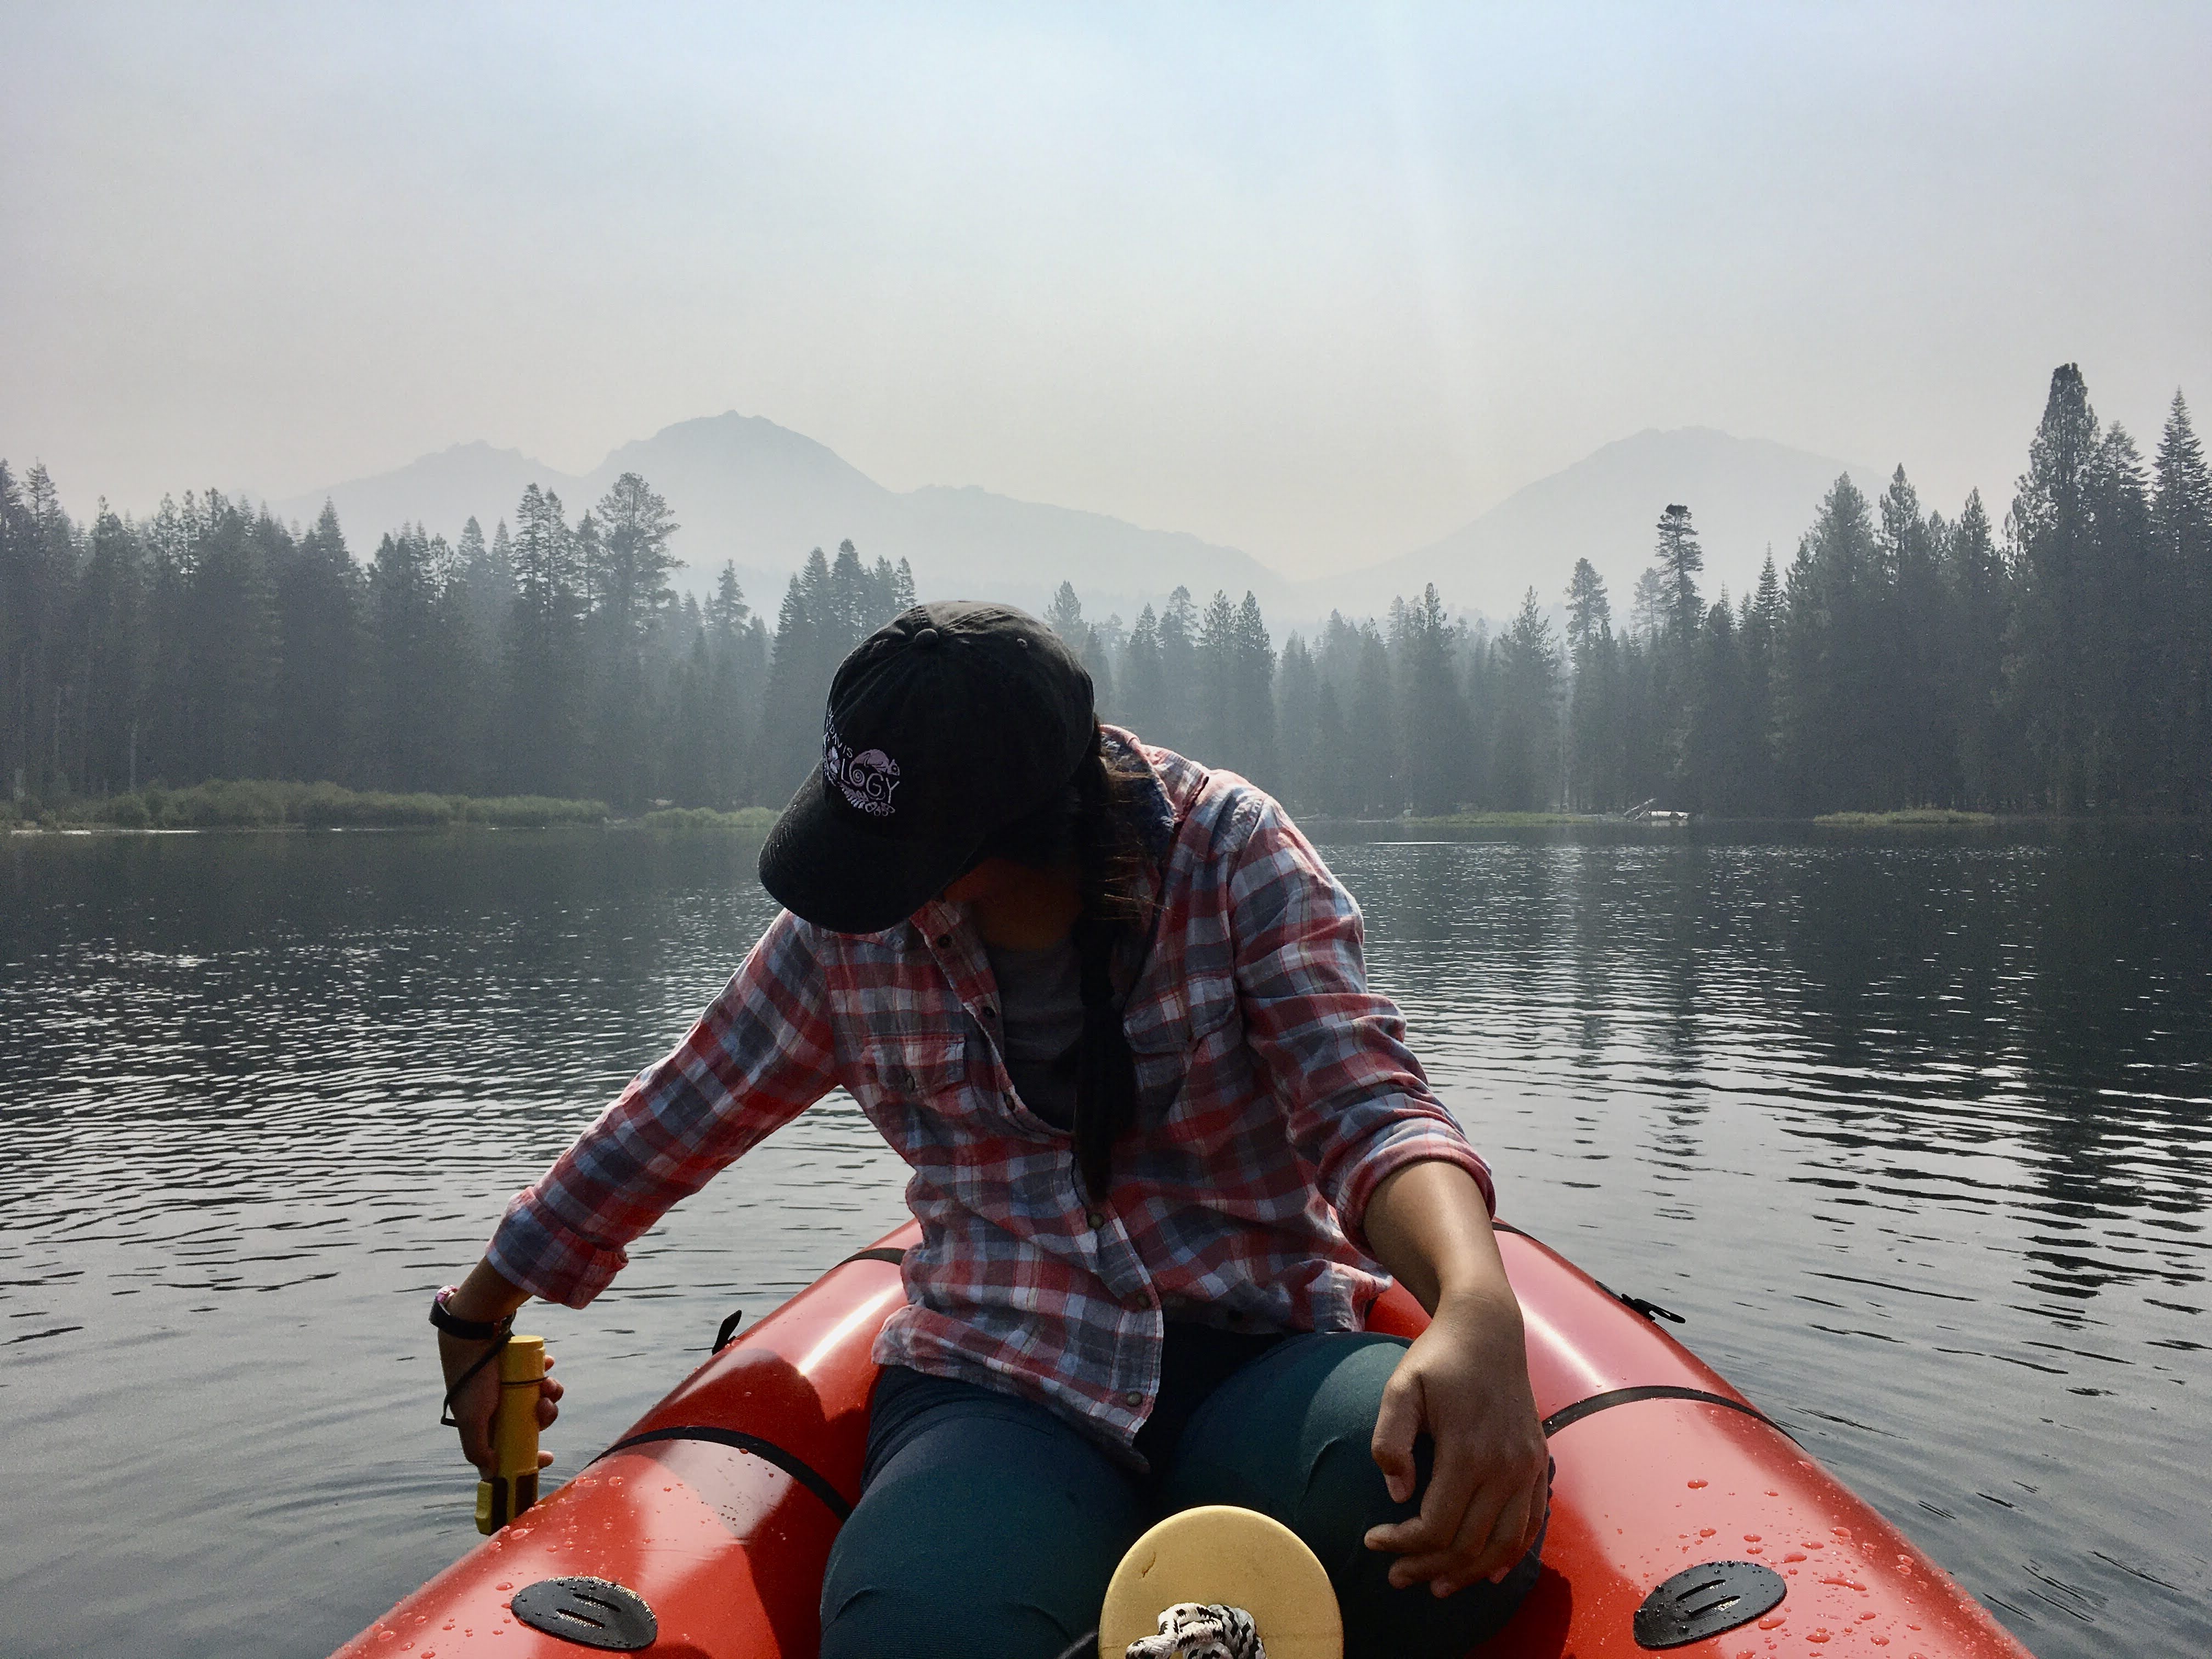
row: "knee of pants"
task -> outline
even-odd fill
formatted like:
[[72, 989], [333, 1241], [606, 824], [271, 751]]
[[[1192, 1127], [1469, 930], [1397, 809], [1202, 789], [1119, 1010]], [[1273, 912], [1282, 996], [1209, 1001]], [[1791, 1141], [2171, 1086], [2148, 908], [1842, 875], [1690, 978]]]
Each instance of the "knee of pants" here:
[[[1235, 1503], [1270, 1514], [1297, 1531], [1335, 1575], [1363, 1538], [1367, 1528], [1397, 1516], [1369, 1449], [1383, 1389], [1407, 1346], [1401, 1339], [1342, 1332], [1293, 1339], [1237, 1373], [1195, 1414], [1180, 1444], [1164, 1489], [1170, 1509], [1209, 1503]], [[1418, 1455], [1426, 1475], [1425, 1442]]]
[[1108, 1579], [1145, 1521], [1128, 1478], [1068, 1429], [1059, 1434], [995, 1413], [964, 1416], [955, 1413], [917, 1436], [877, 1472], [834, 1544], [823, 1584], [821, 1659], [1053, 1659], [1096, 1624]]
[[1430, 1449], [1425, 1437], [1416, 1446], [1416, 1498], [1404, 1504], [1393, 1503], [1370, 1449], [1382, 1392], [1407, 1345], [1400, 1340], [1363, 1334], [1327, 1334], [1288, 1342], [1230, 1380], [1191, 1421], [1166, 1486], [1170, 1509], [1212, 1503], [1238, 1504], [1272, 1515], [1300, 1535], [1327, 1570], [1344, 1611], [1347, 1659], [1411, 1659], [1462, 1654], [1502, 1624], [1535, 1580], [1534, 1552], [1501, 1584], [1480, 1583], [1439, 1601], [1424, 1585], [1395, 1590], [1387, 1579], [1393, 1556], [1366, 1548], [1364, 1536], [1373, 1526], [1411, 1517], [1430, 1474]]

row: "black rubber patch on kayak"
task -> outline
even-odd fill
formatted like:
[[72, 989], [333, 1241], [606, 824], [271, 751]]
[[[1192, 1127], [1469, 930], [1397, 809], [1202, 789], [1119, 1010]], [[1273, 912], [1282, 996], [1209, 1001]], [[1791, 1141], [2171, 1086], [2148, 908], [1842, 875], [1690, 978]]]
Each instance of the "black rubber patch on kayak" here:
[[1656, 1399], [1691, 1400], [1720, 1406], [1748, 1415], [1793, 1439], [1758, 1410], [1742, 1402], [1704, 1390], [1674, 1385], [1643, 1385], [1606, 1392], [1588, 1397], [1560, 1409], [1544, 1419], [1541, 1427], [1547, 1437], [1574, 1423], [1614, 1407]]
[[592, 1577], [568, 1577], [542, 1580], [526, 1587], [511, 1599], [509, 1608], [522, 1624], [568, 1642], [603, 1650], [635, 1651], [650, 1646], [658, 1635], [657, 1619], [642, 1595], [619, 1583]]
[[842, 1266], [861, 1261], [878, 1261], [902, 1266], [907, 1252], [904, 1249], [888, 1247], [874, 1247], [858, 1251], [836, 1265]]
[[650, 1443], [673, 1441], [702, 1441], [731, 1447], [763, 1459], [793, 1477], [828, 1506], [841, 1522], [849, 1517], [853, 1507], [828, 1480], [793, 1454], [763, 1437], [714, 1425], [680, 1425], [644, 1431], [619, 1441], [592, 1461], [595, 1462], [617, 1452]]
[[1650, 1592], [1634, 1614], [1632, 1629], [1638, 1645], [1650, 1650], [1677, 1647], [1733, 1629], [1761, 1615], [1784, 1600], [1787, 1584], [1782, 1576], [1763, 1564], [1745, 1560], [1723, 1560], [1701, 1564], [1674, 1575]]

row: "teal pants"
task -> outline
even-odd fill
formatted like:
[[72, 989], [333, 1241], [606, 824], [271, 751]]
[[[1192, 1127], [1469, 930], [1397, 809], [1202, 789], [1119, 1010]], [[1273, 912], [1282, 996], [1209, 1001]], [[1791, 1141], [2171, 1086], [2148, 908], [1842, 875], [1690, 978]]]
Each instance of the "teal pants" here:
[[[992, 1389], [887, 1369], [872, 1403], [868, 1461], [860, 1500], [834, 1544], [823, 1583], [822, 1659], [1058, 1659], [1094, 1633], [1108, 1581], [1128, 1547], [1158, 1516], [1196, 1505], [1233, 1503], [1280, 1519], [1312, 1548], [1329, 1575], [1345, 1617], [1347, 1659], [1458, 1659], [1502, 1625], [1536, 1580], [1537, 1549], [1498, 1584], [1479, 1583], [1447, 1599], [1387, 1583], [1391, 1557], [1364, 1547], [1370, 1527], [1412, 1516], [1419, 1503], [1393, 1504], [1369, 1449], [1383, 1388], [1406, 1346], [1401, 1339], [1364, 1334], [1316, 1334], [1258, 1340], [1171, 1327], [1158, 1407], [1139, 1443], [1155, 1473], [1138, 1474], [1049, 1409]], [[1417, 1453], [1425, 1485], [1428, 1447]]]

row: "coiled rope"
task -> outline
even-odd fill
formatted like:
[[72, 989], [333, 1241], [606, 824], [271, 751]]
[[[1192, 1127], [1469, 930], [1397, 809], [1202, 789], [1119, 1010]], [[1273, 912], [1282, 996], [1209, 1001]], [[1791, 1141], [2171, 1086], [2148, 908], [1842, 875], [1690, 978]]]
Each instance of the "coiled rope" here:
[[1159, 1633], [1129, 1644], [1124, 1659], [1265, 1659], [1265, 1650], [1253, 1619], [1244, 1609], [1223, 1605], [1179, 1603], [1169, 1607], [1158, 1616]]

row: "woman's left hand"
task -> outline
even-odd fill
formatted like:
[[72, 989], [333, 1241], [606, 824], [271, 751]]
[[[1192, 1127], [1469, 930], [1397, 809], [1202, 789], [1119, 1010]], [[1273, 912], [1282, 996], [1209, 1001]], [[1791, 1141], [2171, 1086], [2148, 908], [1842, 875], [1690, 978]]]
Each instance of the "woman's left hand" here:
[[1400, 1553], [1389, 1575], [1395, 1588], [1427, 1582], [1437, 1596], [1449, 1595], [1480, 1578], [1498, 1581], [1537, 1541], [1547, 1514], [1549, 1458], [1528, 1382], [1523, 1329], [1519, 1307], [1501, 1279], [1500, 1286], [1439, 1302], [1429, 1328], [1412, 1344], [1386, 1387], [1372, 1441], [1372, 1452], [1394, 1502], [1408, 1502], [1417, 1484], [1413, 1453], [1416, 1435], [1425, 1431], [1434, 1443], [1434, 1462], [1417, 1516], [1375, 1528], [1364, 1537], [1368, 1548]]

